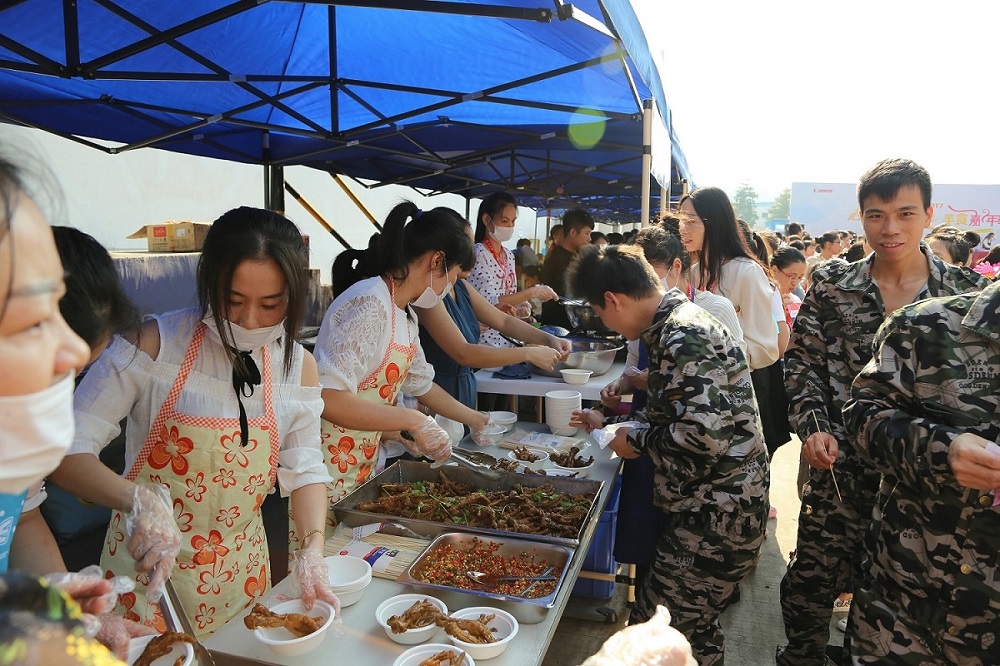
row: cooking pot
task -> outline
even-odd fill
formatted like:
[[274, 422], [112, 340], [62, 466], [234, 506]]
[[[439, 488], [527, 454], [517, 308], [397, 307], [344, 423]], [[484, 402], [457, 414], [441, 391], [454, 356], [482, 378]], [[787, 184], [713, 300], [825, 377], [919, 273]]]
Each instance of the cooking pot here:
[[587, 301], [576, 299], [559, 298], [558, 303], [564, 307], [568, 319], [571, 325], [574, 329], [596, 333], [602, 335], [614, 335], [615, 333], [606, 327], [600, 318]]
[[610, 368], [614, 362], [616, 353], [624, 347], [616, 342], [592, 338], [568, 337], [564, 338], [572, 344], [572, 351], [564, 361], [556, 363], [552, 370], [547, 370], [529, 362], [530, 372], [552, 377], [561, 378], [560, 369], [580, 369], [592, 371], [594, 377], [605, 374]]

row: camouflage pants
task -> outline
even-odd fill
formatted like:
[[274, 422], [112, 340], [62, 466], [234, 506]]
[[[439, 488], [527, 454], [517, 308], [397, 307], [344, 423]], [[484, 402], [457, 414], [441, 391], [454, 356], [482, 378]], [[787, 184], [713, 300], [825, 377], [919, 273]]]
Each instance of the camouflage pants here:
[[953, 636], [948, 633], [945, 620], [946, 614], [936, 605], [910, 598], [889, 600], [864, 586], [856, 590], [852, 616], [852, 640], [853, 648], [852, 665], [858, 666], [894, 665], [899, 666], [936, 666], [945, 664], [959, 666], [992, 666], [1000, 663], [1000, 645], [994, 643], [997, 637], [995, 633], [988, 630]]
[[859, 572], [863, 551], [863, 536], [871, 515], [870, 508], [863, 519], [858, 506], [873, 506], [872, 478], [868, 478], [864, 484], [855, 483], [855, 475], [838, 464], [837, 479], [844, 502], [839, 501], [829, 470], [820, 470], [810, 467], [799, 516], [796, 554], [780, 584], [780, 596], [785, 632], [788, 644], [779, 651], [776, 662], [780, 666], [822, 666], [827, 663], [826, 656], [833, 602], [844, 589], [848, 579]]
[[762, 515], [748, 515], [741, 513], [674, 513], [657, 545], [657, 553], [650, 572], [637, 594], [636, 604], [630, 616], [630, 623], [645, 622], [653, 616], [657, 605], [665, 605], [671, 613], [673, 626], [688, 638], [694, 655], [701, 666], [724, 664], [724, 639], [719, 617], [730, 601], [739, 582], [753, 569], [762, 541], [768, 507], [765, 502]]

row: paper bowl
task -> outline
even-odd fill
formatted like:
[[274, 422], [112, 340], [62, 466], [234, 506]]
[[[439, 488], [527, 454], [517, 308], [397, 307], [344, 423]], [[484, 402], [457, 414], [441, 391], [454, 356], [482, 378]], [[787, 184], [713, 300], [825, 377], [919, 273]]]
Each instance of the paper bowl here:
[[[432, 656], [446, 650], [456, 652], [461, 651], [453, 645], [441, 643], [435, 644], [427, 644], [408, 649], [395, 660], [392, 666], [419, 666], [420, 663]], [[473, 657], [466, 653], [460, 666], [475, 666], [475, 662]]]
[[504, 652], [508, 645], [518, 632], [518, 622], [511, 614], [500, 609], [489, 607], [469, 607], [452, 613], [452, 617], [460, 619], [476, 619], [482, 614], [495, 616], [487, 625], [498, 630], [493, 634], [497, 641], [493, 643], [484, 644], [468, 643], [448, 635], [449, 640], [476, 660], [486, 660], [494, 658]]
[[[179, 659], [183, 659], [180, 666], [189, 666], [193, 663], [194, 655], [193, 645], [183, 642], [177, 642], [172, 645], [169, 653], [151, 662], [153, 666], [172, 666]], [[156, 635], [133, 638], [129, 641], [126, 662], [131, 665], [139, 658], [149, 642], [156, 638]]]
[[317, 600], [312, 609], [306, 610], [300, 598], [286, 601], [275, 604], [269, 607], [271, 611], [281, 614], [286, 613], [299, 613], [311, 616], [323, 615], [326, 619], [316, 632], [302, 637], [297, 637], [283, 627], [275, 628], [258, 628], [253, 631], [255, 638], [276, 654], [288, 656], [302, 655], [316, 649], [323, 641], [327, 632], [334, 621], [335, 613], [333, 607], [322, 601]]
[[578, 432], [578, 428], [574, 426], [556, 426], [552, 424], [547, 424], [550, 430], [553, 435], [564, 436], [568, 437], [574, 435]]
[[531, 453], [539, 457], [538, 461], [532, 462], [524, 461], [519, 459], [513, 450], [508, 451], [507, 456], [509, 459], [518, 463], [522, 466], [533, 470], [537, 470], [546, 467], [548, 464], [549, 455], [547, 451], [536, 448], [526, 447]]
[[361, 558], [351, 556], [333, 555], [325, 558], [331, 590], [336, 594], [341, 603], [342, 609], [359, 601], [372, 579], [371, 565]]
[[517, 413], [506, 411], [492, 411], [487, 413], [495, 424], [503, 426], [505, 431], [509, 431], [517, 420]]
[[437, 598], [424, 594], [403, 594], [391, 597], [380, 604], [375, 611], [376, 620], [383, 628], [387, 636], [396, 643], [407, 645], [412, 645], [425, 642], [434, 636], [439, 629], [436, 624], [408, 630], [400, 634], [394, 633], [388, 623], [389, 618], [403, 613], [415, 603], [426, 599], [436, 606], [443, 614], [448, 615], [447, 606]]
[[593, 374], [591, 370], [573, 369], [562, 369], [560, 371], [563, 381], [568, 384], [578, 385], [582, 385], [587, 383]]

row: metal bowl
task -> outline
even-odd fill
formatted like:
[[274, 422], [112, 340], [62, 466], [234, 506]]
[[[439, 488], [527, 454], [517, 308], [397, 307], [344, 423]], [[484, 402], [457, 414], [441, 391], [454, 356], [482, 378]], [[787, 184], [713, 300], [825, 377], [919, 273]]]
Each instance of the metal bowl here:
[[565, 360], [556, 364], [552, 370], [547, 370], [529, 362], [530, 369], [534, 373], [557, 378], [561, 378], [561, 369], [582, 369], [592, 371], [594, 377], [605, 374], [610, 368], [614, 362], [616, 353], [624, 347], [614, 342], [593, 338], [566, 338], [572, 345], [572, 351]]
[[590, 332], [601, 335], [611, 335], [615, 333], [607, 328], [588, 302], [583, 300], [562, 298], [557, 302], [564, 307], [568, 320], [574, 329]]

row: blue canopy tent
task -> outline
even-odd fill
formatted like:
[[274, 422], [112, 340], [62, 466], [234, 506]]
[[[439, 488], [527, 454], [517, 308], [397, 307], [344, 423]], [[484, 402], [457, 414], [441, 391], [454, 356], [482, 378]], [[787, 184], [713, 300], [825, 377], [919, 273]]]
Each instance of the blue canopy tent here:
[[[113, 154], [146, 147], [267, 166], [305, 165], [381, 184], [406, 184], [430, 193], [451, 192], [473, 198], [501, 188], [518, 192], [526, 205], [542, 207], [616, 196], [642, 187], [643, 101], [653, 99], [654, 126], [652, 173], [667, 188], [689, 178], [652, 58], [629, 0], [582, 0], [571, 5], [560, 0], [323, 0], [288, 2], [206, 0], [177, 3], [147, 0], [16, 0], [0, 3], [0, 120], [49, 131]], [[271, 204], [281, 188], [271, 187]]]

